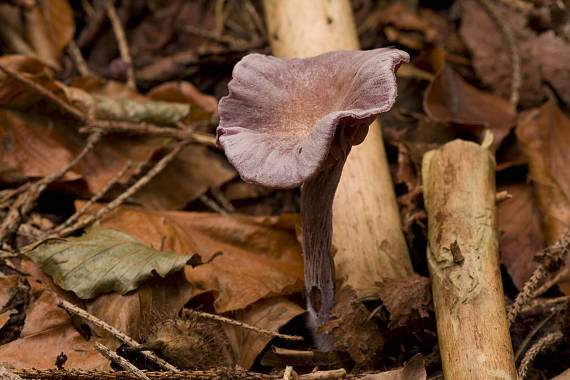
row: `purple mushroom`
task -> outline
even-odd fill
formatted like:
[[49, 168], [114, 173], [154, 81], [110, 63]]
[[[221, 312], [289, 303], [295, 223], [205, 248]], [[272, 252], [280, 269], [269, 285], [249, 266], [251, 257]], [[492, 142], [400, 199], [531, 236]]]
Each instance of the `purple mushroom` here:
[[305, 287], [309, 317], [309, 326], [315, 335], [317, 345], [322, 349], [332, 349], [333, 339], [315, 332], [328, 318], [334, 302], [334, 267], [331, 250], [332, 230], [332, 203], [345, 161], [352, 147], [363, 141], [373, 120], [391, 108], [397, 95], [395, 72], [400, 64], [409, 60], [408, 54], [397, 49], [384, 48], [367, 51], [334, 51], [306, 59], [292, 59], [253, 54], [244, 57], [233, 69], [233, 78], [228, 85], [229, 95], [221, 99], [219, 106], [220, 123], [217, 129], [217, 142], [244, 181], [274, 188], [293, 188], [303, 184], [301, 199]]

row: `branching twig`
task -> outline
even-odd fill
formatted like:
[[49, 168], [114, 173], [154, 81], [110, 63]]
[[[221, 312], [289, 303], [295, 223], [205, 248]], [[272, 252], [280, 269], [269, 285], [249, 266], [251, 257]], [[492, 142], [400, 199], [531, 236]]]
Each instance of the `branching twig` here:
[[42, 86], [31, 80], [19, 73], [3, 65], [0, 65], [0, 69], [9, 76], [39, 94], [55, 106], [64, 112], [80, 122], [84, 122], [86, 118], [84, 114], [80, 110], [64, 101]]
[[264, 329], [247, 324], [240, 321], [235, 320], [221, 316], [213, 314], [201, 312], [195, 310], [183, 308], [183, 314], [187, 317], [190, 315], [194, 315], [200, 317], [239, 327], [253, 331], [263, 335], [266, 335], [283, 339], [295, 341], [302, 341], [304, 337], [291, 335], [281, 334], [270, 330]]
[[112, 25], [113, 31], [116, 37], [120, 54], [122, 60], [128, 64], [127, 73], [127, 85], [132, 89], [136, 90], [136, 83], [135, 78], [134, 69], [131, 58], [125, 33], [119, 17], [115, 8], [113, 4], [113, 0], [105, 0], [105, 9], [108, 17]]
[[48, 233], [51, 234], [56, 234], [60, 231], [71, 225], [75, 222], [94, 204], [102, 197], [106, 194], [109, 189], [118, 182], [121, 177], [132, 167], [132, 162], [128, 161], [121, 171], [114, 176], [99, 192], [94, 195], [89, 200], [80, 210], [75, 213], [63, 223]]
[[523, 306], [525, 306], [532, 297], [535, 290], [539, 286], [541, 281], [550, 273], [558, 269], [563, 264], [565, 256], [570, 248], [570, 232], [566, 232], [562, 239], [551, 246], [546, 248], [538, 253], [536, 257], [541, 259], [542, 262], [537, 266], [530, 279], [524, 284], [523, 288], [514, 301], [507, 313], [507, 321], [510, 327], [520, 312]]
[[42, 178], [32, 185], [15, 200], [3, 221], [0, 227], [0, 242], [11, 232], [16, 229], [18, 225], [27, 215], [31, 211], [40, 195], [48, 185], [60, 179], [80, 161], [88, 152], [92, 150], [95, 144], [100, 140], [101, 133], [95, 133], [89, 136], [86, 145], [78, 155], [67, 165], [58, 172], [52, 175]]
[[165, 168], [167, 164], [171, 161], [182, 148], [190, 142], [187, 141], [181, 141], [166, 155], [157, 162], [155, 166], [148, 171], [145, 175], [138, 180], [122, 194], [103, 208], [97, 211], [95, 214], [88, 217], [61, 231], [57, 236], [65, 236], [92, 223], [121, 205], [124, 201], [135, 193]]
[[143, 372], [128, 361], [97, 341], [94, 346], [103, 356], [112, 361], [120, 365], [124, 369], [129, 372], [135, 375], [137, 378], [145, 380], [150, 380], [150, 378], [146, 376]]
[[511, 86], [510, 101], [516, 109], [520, 95], [519, 93], [521, 85], [521, 60], [516, 39], [508, 25], [504, 22], [494, 6], [490, 2], [489, 0], [479, 0], [483, 8], [498, 26], [510, 49], [511, 54], [512, 68]]
[[558, 343], [564, 336], [561, 331], [556, 331], [542, 338], [533, 345], [526, 353], [518, 369], [518, 379], [523, 380], [526, 376], [529, 368], [532, 363], [538, 354], [539, 354], [549, 347]]
[[525, 338], [521, 343], [514, 357], [515, 363], [519, 358], [523, 351], [526, 346], [531, 340], [550, 319], [556, 315], [556, 313], [555, 312], [550, 314], [539, 323], [529, 332]]
[[85, 77], [90, 75], [90, 71], [86, 62], [81, 52], [74, 39], [72, 39], [69, 43], [67, 47], [68, 52], [74, 63], [80, 75]]
[[103, 133], [125, 133], [130, 134], [151, 136], [170, 137], [179, 140], [185, 140], [190, 139], [202, 144], [214, 147], [216, 146], [216, 139], [211, 135], [194, 131], [190, 129], [182, 129], [158, 126], [144, 123], [138, 124], [128, 122], [105, 120], [89, 120], [85, 125], [79, 129], [79, 133], [91, 133], [94, 131], [100, 131]]
[[[64, 309], [70, 313], [78, 316], [103, 329], [121, 342], [133, 347], [140, 345], [136, 341], [105, 322], [71, 303], [61, 299], [58, 299], [58, 306]], [[161, 367], [169, 371], [178, 372], [177, 368], [157, 356], [153, 353], [148, 351], [141, 351], [141, 354]]]

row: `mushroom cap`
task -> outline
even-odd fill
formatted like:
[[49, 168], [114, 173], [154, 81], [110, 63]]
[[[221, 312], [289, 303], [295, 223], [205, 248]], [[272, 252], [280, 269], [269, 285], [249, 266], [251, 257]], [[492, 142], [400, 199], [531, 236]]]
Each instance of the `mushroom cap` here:
[[339, 50], [306, 59], [272, 57], [259, 54], [249, 54], [237, 63], [233, 71], [233, 79], [228, 83], [229, 93], [219, 103], [220, 122], [217, 131], [217, 142], [244, 181], [274, 188], [290, 188], [298, 186], [318, 173], [330, 150], [335, 134], [343, 126], [343, 135], [352, 146], [364, 141], [369, 126], [378, 115], [389, 110], [394, 103], [397, 93], [395, 71], [400, 64], [409, 60], [408, 54], [397, 49], [383, 48], [366, 51]]

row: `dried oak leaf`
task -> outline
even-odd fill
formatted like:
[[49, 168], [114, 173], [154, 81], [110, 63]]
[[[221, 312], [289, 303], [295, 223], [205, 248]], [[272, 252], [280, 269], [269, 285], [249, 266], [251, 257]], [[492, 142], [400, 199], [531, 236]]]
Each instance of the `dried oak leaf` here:
[[386, 281], [378, 285], [380, 297], [384, 305], [390, 314], [390, 319], [389, 328], [394, 328], [405, 325], [410, 319], [424, 318], [429, 316], [429, 311], [432, 310], [432, 299], [429, 279], [416, 274], [411, 275], [403, 278]]
[[[537, 36], [528, 26], [526, 17], [517, 11], [499, 3], [492, 4], [499, 14], [502, 21], [512, 32], [518, 44], [521, 63], [521, 72], [520, 105], [524, 108], [536, 106], [548, 96], [550, 90], [542, 83], [547, 82], [566, 103], [570, 103], [570, 86], [568, 82], [570, 55], [570, 43], [558, 37], [551, 30]], [[464, 0], [461, 2], [462, 18], [460, 32], [461, 36], [469, 48], [473, 56], [473, 64], [478, 76], [487, 87], [496, 95], [506, 98], [510, 96], [512, 76], [512, 58], [510, 49], [506, 48], [507, 44], [496, 22], [486, 13], [478, 2], [473, 0]]]
[[27, 273], [26, 278], [31, 287], [31, 306], [26, 312], [26, 321], [20, 338], [0, 347], [0, 362], [5, 361], [18, 368], [52, 368], [57, 354], [62, 351], [69, 357], [67, 365], [74, 368], [103, 370], [109, 368], [108, 361], [99, 354], [93, 346], [94, 342], [99, 342], [113, 349], [117, 348], [119, 344], [116, 339], [97, 327], [77, 317], [71, 317], [62, 309], [56, 306], [56, 301], [53, 297], [53, 293], [85, 309], [90, 313], [103, 320], [129, 336], [141, 341], [149, 334], [149, 326], [157, 319], [174, 318], [191, 296], [191, 287], [181, 272], [170, 276], [165, 279], [158, 278], [148, 281], [136, 290], [123, 296], [115, 293], [106, 294], [89, 301], [85, 305], [71, 294], [60, 289], [30, 259], [24, 258], [17, 267], [20, 271]]
[[465, 82], [450, 66], [444, 66], [438, 73], [426, 91], [423, 103], [425, 112], [435, 121], [456, 125], [461, 128], [466, 128], [474, 131], [481, 141], [484, 129], [489, 129], [494, 135], [493, 147], [495, 151], [502, 141], [516, 122], [516, 112], [511, 103], [506, 100], [479, 90]]
[[384, 341], [383, 337], [376, 323], [368, 319], [370, 313], [366, 307], [358, 300], [356, 293], [351, 287], [347, 286], [340, 289], [335, 295], [335, 305], [331, 312], [332, 319], [324, 324], [317, 332], [330, 335], [336, 339], [334, 346], [337, 349], [348, 353], [355, 362], [363, 367], [372, 365], [378, 351], [382, 348]]
[[86, 341], [74, 327], [70, 317], [64, 310], [56, 306], [56, 301], [52, 293], [44, 289], [26, 312], [26, 320], [19, 339], [0, 346], [0, 364], [6, 363], [15, 368], [53, 368], [56, 357], [60, 352], [64, 352], [68, 357], [67, 366], [79, 369], [109, 369], [109, 361], [100, 355], [94, 347], [96, 341], [111, 347], [118, 347], [113, 338], [102, 339], [94, 336], [90, 341]]
[[[570, 121], [557, 106], [554, 100], [550, 100], [539, 109], [530, 111], [521, 116], [521, 120], [516, 128], [516, 134], [523, 147], [523, 151], [528, 158], [530, 174], [536, 192], [538, 204], [544, 219], [543, 224], [546, 243], [552, 244], [562, 237], [565, 231], [570, 225], [570, 170], [570, 156], [568, 148], [570, 144]], [[561, 280], [561, 286], [565, 292], [570, 292], [570, 274]], [[566, 260], [566, 266], [570, 265], [570, 256]]]
[[299, 219], [299, 215], [284, 215], [277, 217], [251, 217], [235, 215], [222, 215], [206, 213], [167, 211], [145, 211], [122, 207], [102, 220], [102, 225], [108, 228], [114, 228], [127, 233], [149, 247], [157, 247], [174, 252], [198, 252], [205, 262], [219, 251], [223, 253], [208, 264], [193, 268], [185, 267], [186, 278], [193, 286], [193, 296], [206, 292], [212, 292], [215, 298], [214, 307], [218, 313], [242, 309], [261, 299], [298, 292], [302, 289], [303, 279], [303, 264], [300, 246], [296, 237], [295, 226]]
[[[295, 317], [304, 313], [305, 310], [293, 302], [284, 297], [276, 297], [259, 301], [242, 310], [235, 312], [233, 317], [238, 320], [251, 325], [268, 330], [276, 331]], [[254, 363], [257, 357], [273, 337], [262, 335], [250, 330], [246, 330], [236, 326], [224, 325], [224, 330], [228, 339], [236, 360], [236, 364], [248, 370]]]
[[541, 228], [541, 216], [535, 204], [535, 199], [531, 185], [522, 183], [498, 188], [501, 190], [505, 190], [512, 195], [512, 198], [498, 205], [498, 225], [501, 260], [517, 288], [521, 289], [525, 282], [529, 279], [537, 264], [533, 259], [535, 253], [543, 247], [544, 240]]

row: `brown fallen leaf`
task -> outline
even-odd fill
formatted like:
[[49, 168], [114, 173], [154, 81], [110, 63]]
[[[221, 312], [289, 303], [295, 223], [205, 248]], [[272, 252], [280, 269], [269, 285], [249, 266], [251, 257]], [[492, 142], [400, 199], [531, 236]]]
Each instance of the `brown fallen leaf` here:
[[24, 32], [26, 40], [30, 43], [38, 57], [52, 67], [60, 70], [59, 58], [64, 48], [69, 42], [75, 32], [75, 24], [73, 14], [73, 10], [67, 0], [51, 0], [49, 1], [36, 3], [34, 7], [22, 9], [22, 15], [24, 19]]
[[354, 361], [363, 368], [367, 368], [374, 365], [373, 361], [384, 344], [383, 336], [376, 323], [368, 319], [370, 313], [366, 307], [359, 301], [355, 292], [351, 287], [342, 287], [335, 295], [335, 305], [331, 312], [332, 319], [319, 328], [318, 332], [330, 335], [336, 339], [334, 344], [335, 348], [341, 351], [347, 352]]
[[[530, 111], [524, 114], [516, 128], [516, 134], [522, 145], [529, 162], [529, 171], [536, 193], [539, 208], [544, 218], [543, 225], [546, 244], [553, 244], [563, 236], [564, 232], [570, 225], [570, 170], [570, 154], [568, 148], [570, 144], [570, 121], [557, 106], [554, 100], [549, 100], [541, 108]], [[561, 280], [561, 288], [570, 295], [570, 274]], [[567, 257], [566, 265], [570, 266], [570, 257]]]
[[[156, 278], [147, 282], [135, 291], [123, 296], [114, 293], [102, 295], [84, 305], [69, 293], [61, 290], [34, 264], [29, 259], [23, 259], [17, 269], [28, 274], [25, 278], [31, 286], [32, 305], [26, 312], [26, 321], [19, 339], [0, 346], [0, 362], [5, 361], [18, 368], [53, 368], [56, 357], [62, 351], [69, 357], [67, 364], [73, 368], [94, 369], [109, 369], [108, 362], [93, 348], [94, 342], [99, 342], [115, 349], [119, 346], [119, 342], [101, 329], [78, 317], [71, 318], [64, 310], [58, 307], [53, 294], [79, 305], [95, 316], [103, 320], [136, 340], [143, 341], [150, 335], [149, 327], [158, 320], [174, 318], [190, 298], [192, 286], [187, 282], [183, 273], [179, 272], [164, 279]], [[89, 326], [87, 331], [84, 326]]]
[[153, 179], [133, 196], [134, 200], [148, 210], [172, 210], [181, 209], [189, 203], [197, 199], [211, 188], [217, 188], [236, 177], [236, 172], [219, 154], [204, 146], [198, 145], [188, 145]]
[[544, 240], [541, 228], [541, 216], [535, 204], [535, 199], [531, 185], [522, 183], [498, 188], [512, 194], [512, 198], [498, 205], [498, 220], [499, 242], [501, 260], [519, 291], [530, 276], [538, 264], [533, 259], [535, 254], [544, 246]]
[[[277, 297], [259, 301], [244, 309], [234, 313], [234, 318], [250, 325], [269, 330], [276, 331], [295, 317], [305, 312], [305, 310], [296, 304], [284, 297]], [[236, 364], [248, 370], [254, 363], [257, 357], [262, 351], [272, 338], [272, 337], [234, 326], [224, 325], [224, 330], [234, 353], [236, 360]]]
[[381, 373], [371, 374], [366, 375], [360, 379], [362, 380], [427, 380], [427, 375], [424, 360], [421, 354], [417, 354], [407, 362], [403, 368], [385, 372]]
[[187, 280], [194, 286], [193, 296], [206, 292], [212, 292], [215, 298], [214, 308], [219, 313], [242, 309], [261, 299], [298, 292], [301, 290], [303, 281], [303, 265], [300, 246], [296, 238], [295, 225], [299, 220], [299, 215], [284, 215], [277, 217], [253, 217], [204, 213], [168, 211], [145, 211], [122, 207], [102, 220], [102, 225], [109, 228], [114, 228], [129, 234], [145, 245], [174, 252], [198, 252], [205, 262], [218, 251], [223, 252], [209, 264], [194, 268], [186, 267], [185, 271]]
[[425, 112], [435, 121], [452, 124], [458, 127], [474, 131], [481, 141], [485, 129], [489, 129], [494, 135], [493, 147], [495, 151], [516, 122], [516, 113], [514, 107], [506, 100], [479, 90], [465, 82], [450, 66], [444, 66], [438, 73], [426, 91], [423, 103]]
[[62, 351], [69, 357], [66, 366], [85, 369], [109, 369], [109, 362], [94, 349], [94, 343], [99, 342], [115, 348], [119, 345], [113, 341], [94, 337], [88, 342], [75, 329], [69, 316], [64, 310], [56, 306], [56, 302], [52, 293], [46, 290], [42, 292], [26, 313], [26, 320], [19, 339], [0, 346], [0, 363], [7, 363], [14, 368], [53, 368], [57, 357]]
[[429, 278], [415, 274], [399, 279], [385, 281], [378, 285], [380, 297], [384, 305], [390, 314], [389, 328], [394, 328], [402, 326], [406, 326], [409, 320], [428, 317], [429, 311], [433, 309], [430, 282]]
[[[494, 2], [493, 6], [499, 14], [501, 21], [511, 30], [518, 45], [521, 62], [521, 72], [520, 105], [524, 108], [537, 106], [548, 97], [551, 91], [544, 83], [548, 83], [566, 103], [570, 102], [570, 86], [567, 79], [569, 70], [570, 52], [570, 43], [562, 38], [555, 35], [552, 29], [538, 35], [530, 29], [528, 17], [524, 14], [499, 2]], [[506, 99], [510, 96], [512, 76], [512, 59], [510, 50], [496, 22], [486, 13], [478, 2], [474, 0], [461, 0], [462, 18], [460, 32], [461, 36], [469, 48], [473, 57], [473, 65], [478, 76], [484, 84], [490, 88], [492, 93]]]

